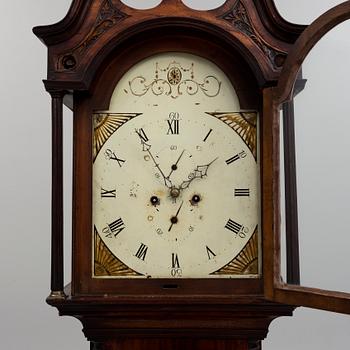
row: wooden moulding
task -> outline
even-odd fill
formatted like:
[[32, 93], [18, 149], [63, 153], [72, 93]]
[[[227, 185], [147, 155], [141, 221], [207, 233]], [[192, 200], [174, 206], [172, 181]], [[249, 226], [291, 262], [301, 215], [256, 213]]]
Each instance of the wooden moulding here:
[[[170, 297], [156, 298], [152, 295], [146, 296], [106, 296], [102, 297], [96, 296], [69, 297], [65, 300], [51, 300], [50, 304], [58, 308], [62, 316], [68, 315], [76, 317], [82, 322], [84, 333], [88, 340], [96, 342], [103, 342], [109, 339], [140, 338], [174, 339], [179, 337], [190, 339], [253, 339], [260, 340], [266, 337], [269, 325], [275, 317], [292, 315], [293, 307], [280, 304], [267, 302], [260, 296], [248, 295], [219, 297], [207, 295], [197, 296], [189, 296], [185, 299], [180, 297]], [[64, 292], [70, 296], [69, 287]]]
[[138, 10], [128, 7], [118, 0], [98, 0], [91, 2], [80, 0], [74, 0], [66, 17], [59, 23], [48, 26], [34, 27], [34, 32], [49, 48], [48, 78], [46, 82], [46, 88], [62, 88], [78, 90], [88, 90], [93, 79], [103, 61], [109, 56], [116, 46], [120, 47], [125, 41], [134, 38], [137, 34], [155, 31], [161, 32], [165, 30], [169, 32], [178, 33], [182, 31], [191, 32], [199, 31], [203, 34], [210, 34], [218, 39], [226, 41], [227, 47], [234, 45], [239, 52], [245, 56], [251, 67], [256, 72], [261, 86], [268, 82], [277, 80], [282, 65], [293, 43], [305, 27], [291, 24], [281, 18], [276, 9], [272, 0], [259, 1], [255, 0], [229, 0], [217, 9], [206, 11], [200, 11], [189, 8], [180, 1], [174, 0], [163, 1], [159, 6], [148, 10]]
[[111, 341], [104, 344], [95, 343], [95, 347], [91, 350], [128, 350], [132, 349], [137, 350], [150, 349], [157, 350], [155, 349], [168, 350], [185, 350], [183, 349], [199, 350], [250, 350], [249, 344], [244, 340], [227, 340], [197, 339], [173, 339], [175, 338], [167, 339], [139, 339], [124, 339], [117, 341]]

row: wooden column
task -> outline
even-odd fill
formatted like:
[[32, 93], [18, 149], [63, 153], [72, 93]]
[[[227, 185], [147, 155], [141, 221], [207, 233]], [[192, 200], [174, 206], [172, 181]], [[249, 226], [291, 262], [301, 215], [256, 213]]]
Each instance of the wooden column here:
[[51, 225], [51, 293], [49, 298], [65, 298], [64, 291], [64, 276], [63, 239], [63, 98], [66, 92], [62, 91], [50, 91], [52, 102], [52, 184]]
[[286, 236], [287, 258], [287, 283], [299, 285], [300, 283], [299, 248], [298, 219], [297, 192], [296, 164], [295, 145], [295, 131], [294, 108], [294, 104], [293, 100], [283, 104], [283, 126], [284, 148], [285, 187], [285, 199], [286, 221]]

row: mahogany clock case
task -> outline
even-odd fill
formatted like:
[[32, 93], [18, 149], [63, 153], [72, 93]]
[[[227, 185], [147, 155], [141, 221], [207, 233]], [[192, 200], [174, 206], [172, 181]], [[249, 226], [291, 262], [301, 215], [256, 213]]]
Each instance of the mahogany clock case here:
[[[105, 0], [99, 5], [91, 8], [79, 1], [74, 1], [68, 15], [61, 24], [49, 27], [35, 28], [35, 33], [49, 45], [49, 62], [48, 79], [45, 83], [47, 89], [53, 95], [69, 96], [69, 91], [74, 90], [74, 148], [73, 268], [72, 295], [116, 293], [176, 294], [197, 293], [204, 290], [206, 294], [224, 295], [248, 293], [263, 295], [263, 279], [228, 281], [182, 280], [178, 282], [154, 280], [140, 281], [136, 284], [131, 280], [118, 281], [114, 280], [99, 280], [91, 278], [91, 242], [86, 239], [86, 233], [91, 231], [91, 185], [92, 166], [91, 168], [92, 133], [91, 116], [94, 111], [107, 109], [113, 89], [118, 81], [128, 69], [141, 60], [157, 53], [174, 51], [190, 53], [206, 58], [216, 63], [229, 77], [238, 95], [242, 109], [257, 110], [260, 114], [260, 122], [261, 146], [271, 144], [272, 130], [268, 120], [269, 116], [263, 113], [262, 88], [273, 83], [278, 76], [285, 54], [303, 27], [287, 24], [277, 15], [272, 22], [270, 11], [277, 14], [273, 3], [255, 4], [256, 10], [247, 3], [238, 1], [228, 1], [221, 7], [212, 11], [195, 11], [184, 6], [181, 1], [164, 1], [156, 9], [140, 11], [131, 9], [116, 1]], [[102, 11], [93, 32], [86, 34], [84, 43], [78, 45], [73, 33], [83, 17], [76, 15], [83, 9], [90, 12], [85, 15], [92, 24], [97, 12]], [[261, 157], [261, 188], [270, 181], [268, 169], [271, 165], [268, 158]], [[265, 218], [268, 207], [267, 199], [262, 195], [261, 202], [261, 217]], [[265, 27], [259, 21], [253, 24], [260, 29], [253, 29], [251, 20], [247, 15], [247, 11], [252, 18], [258, 14], [262, 17]], [[96, 29], [103, 25], [103, 18], [118, 22], [118, 27], [103, 26], [104, 30]], [[268, 48], [259, 34], [258, 30], [275, 42]], [[266, 31], [266, 27], [277, 33], [277, 40]], [[162, 288], [170, 283], [175, 287], [168, 290]], [[60, 227], [56, 224], [60, 219], [56, 216], [53, 227]], [[118, 35], [112, 36], [113, 29], [118, 31]], [[62, 33], [63, 27], [70, 29]], [[83, 28], [89, 27], [84, 21]], [[82, 42], [80, 34], [77, 42]]]
[[[49, 46], [48, 80], [44, 84], [52, 96], [53, 132], [53, 200], [52, 293], [47, 302], [57, 307], [62, 315], [73, 315], [83, 321], [85, 334], [93, 341], [103, 341], [118, 336], [173, 336], [180, 333], [191, 338], [195, 332], [198, 337], [261, 339], [265, 337], [269, 323], [277, 316], [291, 314], [294, 305], [303, 305], [343, 312], [348, 310], [348, 296], [312, 290], [285, 284], [280, 279], [280, 236], [279, 179], [280, 162], [279, 155], [280, 111], [282, 104], [290, 102], [303, 59], [319, 39], [334, 26], [350, 17], [350, 2], [340, 5], [326, 14], [304, 31], [305, 27], [290, 24], [280, 17], [272, 0], [228, 0], [223, 6], [211, 11], [197, 11], [190, 9], [177, 0], [164, 0], [157, 8], [142, 11], [131, 9], [116, 0], [98, 0], [91, 2], [75, 0], [65, 19], [56, 25], [34, 28], [35, 33]], [[260, 121], [260, 161], [262, 274], [258, 279], [187, 279], [109, 280], [92, 278], [92, 242], [91, 238], [92, 216], [92, 127], [91, 117], [94, 111], [107, 109], [114, 89], [119, 80], [131, 67], [145, 58], [163, 52], [183, 52], [200, 56], [214, 62], [230, 79], [237, 93], [242, 109], [258, 110]], [[74, 112], [73, 237], [73, 254], [72, 284], [63, 291], [62, 176], [60, 172], [62, 162], [62, 102], [64, 96]], [[288, 263], [296, 272], [298, 264], [294, 255]], [[173, 313], [171, 319], [165, 317], [169, 312]], [[292, 205], [296, 198], [291, 196]]]
[[[211, 11], [198, 11], [188, 8], [180, 0], [166, 0], [154, 9], [141, 11], [129, 8], [117, 0], [98, 0], [92, 4], [79, 0], [74, 0], [66, 19], [55, 25], [35, 28], [34, 32], [49, 46], [48, 77], [44, 84], [53, 97], [53, 210], [52, 289], [59, 296], [63, 290], [62, 217], [62, 178], [60, 172], [62, 158], [60, 133], [62, 108], [60, 104], [63, 98], [74, 109], [73, 253], [72, 286], [69, 295], [74, 297], [92, 295], [140, 295], [171, 299], [210, 295], [212, 300], [231, 299], [240, 294], [246, 302], [253, 302], [256, 295], [262, 301], [264, 294], [264, 276], [269, 274], [271, 262], [264, 259], [265, 243], [273, 227], [273, 211], [271, 195], [273, 172], [270, 154], [274, 128], [272, 116], [263, 102], [262, 88], [275, 85], [287, 53], [304, 27], [290, 24], [280, 17], [272, 1], [243, 1], [229, 0], [223, 6]], [[145, 58], [158, 53], [172, 51], [190, 53], [206, 58], [219, 66], [230, 79], [237, 93], [242, 109], [257, 110], [260, 116], [260, 167], [262, 233], [262, 275], [259, 279], [213, 280], [159, 280], [109, 280], [93, 279], [91, 269], [92, 251], [91, 240], [85, 237], [91, 231], [92, 175], [92, 128], [91, 117], [94, 111], [108, 108], [112, 92], [117, 82], [130, 67]], [[73, 105], [68, 98], [73, 95]], [[163, 288], [170, 284], [173, 288]]]
[[[88, 338], [95, 341], [103, 341], [113, 333], [119, 336], [153, 337], [172, 338], [178, 335], [188, 338], [221, 338], [230, 339], [244, 336], [254, 339], [261, 339], [266, 336], [267, 326], [273, 318], [283, 315], [291, 315], [293, 307], [269, 302], [264, 298], [263, 277], [250, 279], [99, 279], [92, 278], [92, 240], [87, 238], [92, 226], [92, 152], [93, 128], [91, 117], [94, 111], [108, 109], [110, 99], [117, 82], [132, 66], [146, 58], [162, 52], [183, 52], [198, 55], [214, 62], [226, 73], [236, 90], [242, 109], [254, 109], [260, 113], [261, 123], [265, 128], [269, 128], [269, 121], [264, 115], [261, 88], [254, 72], [234, 45], [230, 46], [225, 42], [210, 34], [194, 30], [184, 33], [178, 28], [169, 28], [161, 32], [153, 30], [143, 32], [113, 50], [97, 73], [89, 92], [74, 92], [74, 224], [73, 228], [74, 240], [73, 270], [72, 289], [66, 289], [66, 294], [71, 297], [66, 301], [48, 300], [51, 304], [59, 307], [61, 314], [75, 314], [79, 312], [85, 315], [83, 320], [85, 332]], [[265, 135], [262, 139], [267, 143], [271, 133], [260, 130]], [[104, 330], [96, 329], [96, 319]], [[101, 321], [105, 312], [109, 312], [109, 317]], [[262, 164], [261, 171], [263, 182], [265, 172]], [[238, 345], [244, 348], [248, 344], [244, 342]], [[146, 319], [143, 323], [138, 323], [140, 318]], [[245, 321], [238, 321], [243, 317]]]

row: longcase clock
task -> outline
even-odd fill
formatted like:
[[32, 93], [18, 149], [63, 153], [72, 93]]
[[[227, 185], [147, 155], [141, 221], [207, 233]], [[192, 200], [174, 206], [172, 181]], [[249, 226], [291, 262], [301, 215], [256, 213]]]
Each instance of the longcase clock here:
[[[188, 8], [179, 0], [165, 0], [156, 8], [136, 11], [117, 0], [75, 0], [65, 18], [57, 24], [34, 28], [34, 33], [49, 47], [48, 76], [44, 83], [52, 98], [53, 153], [52, 192], [52, 268], [51, 293], [47, 301], [65, 315], [76, 317], [83, 323], [83, 330], [93, 349], [257, 349], [267, 333], [270, 322], [277, 317], [291, 315], [295, 306], [301, 305], [347, 313], [350, 309], [349, 294], [318, 290], [300, 286], [299, 279], [294, 146], [292, 102], [294, 94], [301, 92], [305, 81], [300, 73], [301, 63], [318, 40], [333, 27], [350, 17], [350, 1], [335, 7], [306, 28], [286, 22], [279, 15], [272, 0], [229, 0], [219, 8], [206, 12]], [[74, 137], [72, 282], [63, 287], [63, 263], [62, 108], [63, 102], [74, 111]], [[286, 176], [288, 276], [286, 281], [281, 281], [279, 252], [280, 232], [279, 157], [280, 109], [284, 111]]]

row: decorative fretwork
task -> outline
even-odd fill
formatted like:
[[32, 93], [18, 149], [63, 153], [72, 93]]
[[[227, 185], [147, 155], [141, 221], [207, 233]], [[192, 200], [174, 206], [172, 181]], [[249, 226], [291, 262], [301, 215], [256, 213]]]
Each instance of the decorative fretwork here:
[[258, 258], [258, 248], [259, 244], [258, 233], [258, 229], [256, 226], [254, 233], [246, 245], [240, 253], [233, 260], [223, 267], [217, 271], [211, 274], [214, 275], [256, 275], [259, 273]]
[[232, 9], [220, 17], [233, 25], [236, 29], [250, 38], [261, 50], [268, 58], [274, 67], [277, 68], [281, 67], [286, 56], [286, 53], [282, 52], [271, 47], [256, 31], [253, 26], [246, 9], [242, 2], [239, 0], [237, 0], [235, 4]]
[[188, 67], [183, 66], [179, 62], [174, 61], [162, 68], [157, 61], [154, 74], [154, 77], [149, 81], [142, 75], [137, 76], [128, 82], [131, 93], [135, 96], [141, 97], [150, 92], [156, 96], [164, 95], [169, 96], [174, 99], [178, 98], [185, 93], [189, 95], [195, 95], [201, 91], [205, 95], [208, 97], [215, 97], [220, 93], [221, 87], [221, 82], [214, 75], [207, 75], [202, 79], [198, 80], [195, 75], [194, 62]]
[[252, 153], [256, 160], [257, 158], [257, 112], [207, 112], [207, 114], [211, 115], [219, 119], [228, 125], [238, 134], [248, 147]]
[[114, 256], [104, 243], [100, 237], [95, 226], [94, 231], [94, 276], [98, 277], [115, 276], [119, 276], [123, 277], [128, 276], [139, 276], [141, 275], [131, 269]]
[[60, 57], [59, 62], [60, 68], [73, 69], [76, 65], [80, 57], [84, 55], [88, 48], [94, 44], [101, 36], [112, 28], [118, 23], [129, 16], [115, 7], [112, 0], [104, 0], [101, 6], [97, 16], [96, 21], [92, 29], [82, 41], [75, 47]]
[[100, 112], [93, 115], [94, 132], [93, 153], [93, 160], [95, 160], [100, 150], [104, 144], [115, 131], [125, 123], [131, 119], [141, 114], [142, 113], [106, 113]]

